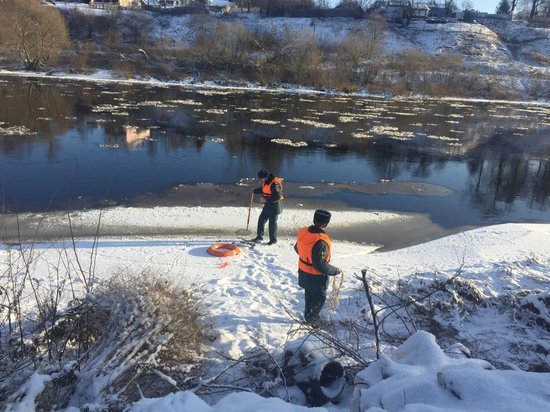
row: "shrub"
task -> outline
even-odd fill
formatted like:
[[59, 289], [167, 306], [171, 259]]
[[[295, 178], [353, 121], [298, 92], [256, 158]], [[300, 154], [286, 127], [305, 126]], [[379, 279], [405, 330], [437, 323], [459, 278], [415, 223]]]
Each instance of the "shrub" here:
[[[119, 409], [143, 396], [152, 397], [165, 395], [175, 390], [187, 388], [196, 384], [196, 379], [200, 371], [204, 338], [203, 311], [195, 296], [183, 288], [174, 286], [158, 276], [143, 274], [136, 278], [123, 280], [114, 280], [100, 287], [94, 292], [72, 302], [67, 309], [49, 317], [49, 326], [26, 337], [28, 348], [25, 354], [3, 346], [0, 358], [1, 370], [5, 372], [0, 387], [0, 392], [10, 393], [9, 384], [14, 383], [21, 387], [21, 366], [34, 361], [34, 369], [42, 373], [52, 374], [52, 379], [37, 398], [37, 410], [63, 409], [72, 397], [82, 403], [104, 401], [110, 408]], [[25, 395], [12, 390], [10, 403]]]
[[305, 35], [301, 33], [299, 34], [289, 35], [283, 40], [288, 47], [288, 53], [283, 60], [283, 76], [283, 80], [297, 83], [308, 84], [319, 84], [319, 77], [321, 73], [320, 67], [323, 59], [323, 53], [317, 40], [311, 35]]
[[362, 83], [361, 74], [359, 70], [360, 64], [368, 58], [368, 46], [363, 35], [354, 33], [351, 33], [341, 42], [336, 45], [334, 56], [334, 63], [336, 68], [336, 72], [340, 72], [349, 82]]
[[191, 48], [191, 52], [196, 58], [200, 67], [209, 67], [213, 69], [227, 70], [233, 73], [238, 69], [244, 69], [249, 61], [254, 45], [252, 35], [242, 23], [223, 23], [218, 23], [213, 27], [203, 27], [196, 35]]
[[70, 35], [73, 40], [82, 41], [93, 41], [100, 42], [104, 34], [106, 33], [114, 27], [117, 27], [115, 14], [90, 14], [77, 11], [73, 11], [65, 14]]
[[61, 51], [69, 45], [68, 31], [63, 17], [55, 8], [42, 5], [41, 0], [27, 0], [22, 2], [14, 0], [4, 0], [0, 5], [0, 44], [10, 54], [17, 57], [28, 70], [36, 70], [44, 67], [55, 60]]
[[96, 48], [94, 44], [90, 42], [76, 43], [76, 48], [74, 56], [72, 58], [72, 64], [75, 69], [80, 70], [87, 69], [90, 61], [90, 56], [94, 54]]

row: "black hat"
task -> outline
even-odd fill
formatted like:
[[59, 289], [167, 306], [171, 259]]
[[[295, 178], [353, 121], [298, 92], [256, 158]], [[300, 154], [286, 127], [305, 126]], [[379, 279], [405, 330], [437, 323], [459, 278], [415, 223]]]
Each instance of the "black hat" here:
[[261, 169], [257, 174], [260, 179], [263, 179], [268, 177], [270, 173], [267, 169]]
[[319, 209], [315, 211], [313, 222], [317, 225], [327, 225], [330, 221], [331, 217], [331, 213], [325, 210], [324, 210]]

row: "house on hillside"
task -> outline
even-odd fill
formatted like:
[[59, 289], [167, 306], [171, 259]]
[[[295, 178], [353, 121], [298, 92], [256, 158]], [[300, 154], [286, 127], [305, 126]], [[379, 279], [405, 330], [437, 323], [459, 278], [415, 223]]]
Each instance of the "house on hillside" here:
[[438, 3], [434, 1], [428, 3], [429, 9], [428, 17], [434, 18], [437, 19], [444, 19], [451, 16], [447, 16], [447, 9], [445, 5], [445, 3]]
[[140, 8], [141, 4], [140, 0], [90, 0], [89, 3], [90, 7], [96, 8], [109, 9], [123, 9], [121, 8], [135, 9]]
[[229, 13], [237, 10], [238, 8], [237, 4], [226, 0], [207, 0], [207, 8], [213, 12], [222, 13]]
[[429, 6], [425, 2], [405, 0], [389, 0], [386, 4], [384, 12], [390, 22], [407, 23], [412, 19], [421, 19], [423, 20], [427, 18], [430, 10]]
[[365, 17], [365, 11], [358, 4], [352, 3], [347, 4], [345, 3], [341, 3], [335, 7], [331, 10], [327, 10], [331, 17], [341, 17], [354, 18], [359, 19]]
[[411, 6], [411, 15], [412, 19], [418, 19], [425, 20], [428, 16], [430, 9], [428, 5], [426, 3], [422, 2], [413, 2]]
[[397, 22], [401, 23], [409, 19], [409, 13], [411, 5], [410, 0], [389, 0], [386, 4], [384, 11], [384, 13], [390, 22]]
[[194, 5], [198, 1], [194, 0], [141, 0], [144, 6], [149, 9], [169, 9], [187, 7]]

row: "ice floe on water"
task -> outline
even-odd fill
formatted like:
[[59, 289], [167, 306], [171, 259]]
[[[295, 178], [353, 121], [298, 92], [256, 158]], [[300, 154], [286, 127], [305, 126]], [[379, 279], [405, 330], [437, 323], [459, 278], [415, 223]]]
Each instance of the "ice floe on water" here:
[[333, 128], [336, 126], [333, 124], [331, 124], [319, 122], [302, 118], [292, 118], [287, 121], [297, 123], [301, 123], [319, 128]]
[[271, 139], [272, 144], [273, 143], [290, 146], [295, 147], [306, 147], [308, 146], [307, 142], [301, 141], [292, 141], [288, 139], [278, 138], [274, 138], [276, 139]]
[[400, 116], [418, 116], [418, 113], [404, 112], [396, 112], [390, 111], [389, 114]]
[[271, 120], [265, 119], [251, 119], [252, 122], [262, 124], [271, 125], [275, 125], [281, 123], [278, 121]]
[[368, 139], [373, 137], [370, 133], [366, 132], [353, 132], [352, 135], [354, 138], [363, 139]]
[[168, 108], [172, 108], [177, 107], [177, 106], [167, 103], [169, 102], [155, 101], [141, 101], [136, 103], [137, 106], [147, 107]]
[[342, 123], [358, 122], [360, 120], [354, 116], [340, 116], [338, 120]]
[[227, 113], [227, 109], [208, 109], [204, 112], [211, 114], [225, 114]]
[[10, 127], [6, 127], [8, 128], [0, 127], [0, 134], [2, 134], [8, 136], [14, 136], [35, 135], [38, 133], [32, 131], [26, 127], [24, 126], [14, 126]]
[[203, 104], [204, 103], [195, 100], [189, 99], [182, 99], [180, 100], [169, 100], [168, 102], [170, 103], [182, 105], [195, 106], [202, 106]]
[[461, 140], [455, 137], [441, 136], [437, 136], [429, 134], [430, 135], [426, 135], [427, 138], [433, 140], [440, 140], [446, 142], [458, 142]]

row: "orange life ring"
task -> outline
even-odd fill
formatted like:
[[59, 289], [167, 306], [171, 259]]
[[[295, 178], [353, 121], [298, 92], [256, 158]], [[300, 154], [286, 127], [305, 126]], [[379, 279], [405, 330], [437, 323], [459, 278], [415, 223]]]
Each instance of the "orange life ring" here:
[[240, 250], [237, 245], [233, 244], [214, 244], [208, 248], [207, 252], [212, 255], [220, 257], [225, 257], [232, 256], [240, 254]]

